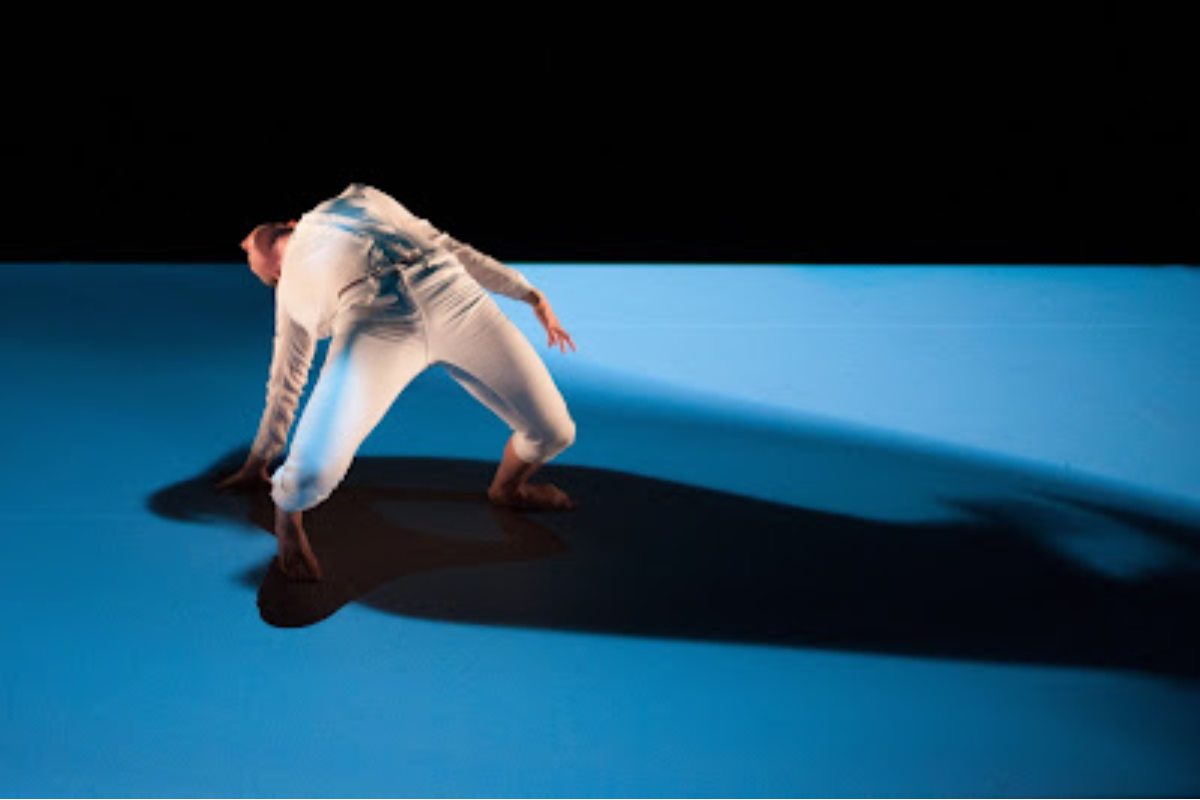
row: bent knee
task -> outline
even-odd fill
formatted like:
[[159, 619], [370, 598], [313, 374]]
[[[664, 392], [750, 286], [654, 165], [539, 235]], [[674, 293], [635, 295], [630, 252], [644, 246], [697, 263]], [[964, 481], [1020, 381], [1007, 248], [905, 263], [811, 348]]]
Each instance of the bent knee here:
[[576, 428], [574, 421], [567, 416], [550, 426], [533, 432], [516, 431], [513, 440], [514, 450], [519, 458], [527, 463], [538, 464], [550, 461], [575, 442]]
[[576, 436], [576, 423], [569, 417], [564, 421], [556, 426], [548, 440], [547, 446], [556, 455], [567, 449], [574, 444]]
[[327, 465], [321, 466], [293, 465], [288, 461], [272, 477], [273, 488], [272, 497], [276, 505], [282, 510], [288, 512], [301, 512], [316, 506], [325, 501], [339, 485], [347, 472], [349, 465]]

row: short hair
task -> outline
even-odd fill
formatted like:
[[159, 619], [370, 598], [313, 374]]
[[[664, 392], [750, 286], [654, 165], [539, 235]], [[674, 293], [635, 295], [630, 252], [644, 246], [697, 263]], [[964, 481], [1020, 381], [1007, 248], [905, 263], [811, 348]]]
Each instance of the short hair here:
[[250, 231], [245, 240], [251, 242], [256, 248], [265, 252], [270, 250], [281, 236], [291, 232], [292, 228], [291, 224], [280, 222], [270, 222], [260, 224]]

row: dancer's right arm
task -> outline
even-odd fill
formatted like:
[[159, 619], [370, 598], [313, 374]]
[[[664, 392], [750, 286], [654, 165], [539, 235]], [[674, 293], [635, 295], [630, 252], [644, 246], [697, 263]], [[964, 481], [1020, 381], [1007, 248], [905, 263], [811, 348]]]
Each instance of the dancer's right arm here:
[[242, 468], [219, 485], [224, 488], [233, 488], [268, 482], [267, 467], [284, 449], [302, 391], [306, 383], [315, 351], [316, 337], [303, 326], [297, 323], [281, 305], [277, 310], [273, 355], [267, 387], [267, 401], [253, 445]]
[[273, 357], [267, 389], [267, 402], [251, 452], [251, 457], [268, 464], [281, 454], [285, 447], [301, 394], [306, 384], [316, 345], [316, 337], [280, 308], [277, 315]]

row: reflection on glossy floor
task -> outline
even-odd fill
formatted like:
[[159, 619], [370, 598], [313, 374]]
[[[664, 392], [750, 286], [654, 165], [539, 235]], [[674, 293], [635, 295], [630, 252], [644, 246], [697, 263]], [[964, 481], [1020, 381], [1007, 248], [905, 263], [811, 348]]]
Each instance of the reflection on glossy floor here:
[[[280, 794], [837, 795], [1172, 794], [1196, 791], [1200, 648], [1192, 639], [1200, 613], [1200, 423], [1197, 419], [1200, 277], [1188, 270], [1097, 269], [528, 266], [582, 347], [577, 357], [546, 356], [579, 423], [579, 443], [550, 470], [581, 502], [575, 514], [521, 514], [492, 510], [481, 494], [506, 431], [449, 380], [433, 371], [415, 382], [367, 444], [344, 487], [311, 518], [311, 535], [331, 575], [321, 587], [290, 586], [271, 570], [266, 499], [214, 493], [210, 480], [239, 456], [257, 422], [270, 343], [270, 297], [231, 266], [6, 266], [0, 348], [9, 377], [0, 407], [9, 425], [1, 500], [5, 660], [0, 661], [0, 786], [14, 794]], [[520, 306], [504, 305], [529, 334], [538, 330]]]

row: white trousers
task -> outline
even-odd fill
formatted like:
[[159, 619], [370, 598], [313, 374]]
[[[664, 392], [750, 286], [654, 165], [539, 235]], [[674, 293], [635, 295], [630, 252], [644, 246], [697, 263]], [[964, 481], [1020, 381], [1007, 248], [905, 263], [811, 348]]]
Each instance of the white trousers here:
[[[574, 442], [575, 426], [561, 395], [533, 346], [453, 256], [441, 253], [412, 265], [399, 264], [378, 276], [365, 278], [342, 289], [336, 302], [339, 309], [325, 363], [298, 425], [287, 459], [273, 476], [273, 498], [278, 507], [289, 512], [306, 510], [325, 500], [342, 480], [362, 442], [375, 427], [405, 387], [426, 368], [439, 363], [475, 397], [496, 414], [514, 431], [513, 444], [517, 456], [527, 463], [543, 464]], [[369, 260], [371, 248], [335, 248]], [[303, 251], [289, 254], [285, 269], [306, 258]], [[351, 236], [334, 230], [317, 238]], [[330, 255], [327, 247], [314, 249], [314, 255]], [[364, 262], [362, 275], [372, 266]]]

